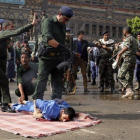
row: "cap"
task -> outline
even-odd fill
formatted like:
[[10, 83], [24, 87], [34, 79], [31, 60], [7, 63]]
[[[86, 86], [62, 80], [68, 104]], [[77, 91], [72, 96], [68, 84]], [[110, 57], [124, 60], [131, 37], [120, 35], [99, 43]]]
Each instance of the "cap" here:
[[4, 19], [0, 19], [0, 24], [1, 24], [6, 21]]
[[103, 35], [107, 33], [109, 33], [109, 31], [105, 31], [101, 34]]
[[71, 18], [72, 17], [74, 13], [73, 13], [72, 9], [67, 6], [62, 6], [60, 9], [60, 11], [61, 13], [69, 18]]
[[66, 27], [66, 32], [70, 32], [72, 30], [68, 27]]

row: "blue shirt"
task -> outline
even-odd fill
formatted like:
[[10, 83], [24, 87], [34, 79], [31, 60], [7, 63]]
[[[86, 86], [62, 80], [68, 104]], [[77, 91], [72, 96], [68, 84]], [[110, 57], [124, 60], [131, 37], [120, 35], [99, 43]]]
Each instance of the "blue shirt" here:
[[[37, 99], [36, 102], [36, 107], [40, 109], [42, 113], [44, 118], [48, 120], [50, 120], [55, 119], [59, 117], [60, 110], [64, 109], [65, 108], [69, 107], [69, 105], [64, 101], [61, 103], [60, 104], [53, 100], [46, 101], [40, 100], [42, 99]], [[23, 111], [34, 112], [34, 103], [29, 101], [27, 101], [26, 104], [22, 105], [24, 104], [14, 104], [12, 107], [12, 109], [15, 109], [17, 111]]]
[[82, 41], [78, 41], [78, 45], [77, 52], [78, 53], [81, 55], [82, 55]]

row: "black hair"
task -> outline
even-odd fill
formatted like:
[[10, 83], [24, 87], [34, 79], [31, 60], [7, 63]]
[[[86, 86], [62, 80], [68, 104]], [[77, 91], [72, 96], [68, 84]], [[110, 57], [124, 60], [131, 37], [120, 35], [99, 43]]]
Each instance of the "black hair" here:
[[64, 109], [64, 114], [68, 114], [70, 120], [74, 120], [73, 119], [75, 115], [75, 110], [73, 108], [69, 107]]
[[79, 30], [77, 33], [78, 37], [81, 33], [82, 34], [86, 33], [82, 30]]
[[140, 35], [140, 32], [138, 32], [137, 35]]
[[31, 11], [34, 11], [34, 9], [31, 9]]
[[26, 52], [22, 52], [20, 56], [25, 55], [29, 58], [28, 53]]
[[123, 28], [128, 32], [126, 33], [131, 34], [132, 28], [129, 26], [127, 26]]

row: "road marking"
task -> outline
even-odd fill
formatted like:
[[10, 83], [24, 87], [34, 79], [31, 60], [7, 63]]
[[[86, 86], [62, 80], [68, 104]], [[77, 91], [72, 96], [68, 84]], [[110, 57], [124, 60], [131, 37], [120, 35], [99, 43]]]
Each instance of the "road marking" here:
[[96, 132], [84, 129], [80, 129], [81, 131], [93, 134], [99, 134], [97, 133]]

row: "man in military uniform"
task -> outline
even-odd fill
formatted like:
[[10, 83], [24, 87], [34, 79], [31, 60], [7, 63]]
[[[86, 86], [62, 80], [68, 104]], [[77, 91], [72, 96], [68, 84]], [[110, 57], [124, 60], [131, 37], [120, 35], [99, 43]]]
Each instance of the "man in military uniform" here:
[[99, 66], [100, 82], [100, 88], [101, 88], [100, 92], [103, 92], [104, 90], [104, 84], [106, 77], [106, 73], [108, 78], [108, 79], [110, 87], [111, 87], [111, 92], [115, 92], [114, 84], [115, 84], [113, 75], [112, 62], [111, 62], [108, 60], [112, 57], [114, 48], [114, 40], [110, 39], [109, 38], [109, 33], [110, 32], [106, 31], [101, 35], [103, 35], [103, 39], [101, 39], [99, 40], [101, 44], [100, 51], [100, 61]]
[[45, 12], [46, 11], [42, 11], [41, 24], [47, 17], [48, 19], [48, 17]]
[[71, 38], [70, 33], [71, 29], [67, 27], [66, 29], [66, 33], [65, 46], [66, 47], [69, 49], [71, 49]]
[[[30, 38], [31, 41], [36, 39], [36, 26], [33, 27], [33, 28], [29, 30]], [[31, 24], [33, 20], [34, 16], [34, 9], [31, 9], [31, 12], [28, 18], [28, 23]]]
[[14, 30], [14, 24], [10, 21], [5, 21], [4, 26], [5, 30], [1, 31], [0, 34], [0, 87], [2, 95], [2, 101], [3, 105], [2, 106], [1, 111], [6, 112], [12, 112], [10, 113], [16, 112], [14, 111], [9, 107], [8, 103], [11, 103], [11, 99], [9, 91], [9, 84], [8, 79], [6, 75], [6, 65], [7, 59], [6, 61], [7, 57], [7, 49], [8, 43], [10, 39], [10, 37], [18, 35], [23, 33], [27, 31], [33, 27], [36, 23], [36, 15], [35, 13], [34, 19], [32, 23], [32, 24], [27, 25], [24, 27], [20, 28], [16, 30]]
[[132, 90], [131, 83], [133, 80], [134, 71], [136, 62], [136, 55], [135, 57], [137, 50], [138, 52], [138, 44], [136, 39], [132, 36], [131, 31], [132, 30], [131, 27], [128, 26], [123, 29], [123, 33], [126, 37], [123, 45], [123, 49], [121, 50], [117, 56], [116, 61], [120, 61], [119, 60], [122, 55], [124, 61], [123, 62], [120, 68], [118, 73], [118, 77], [119, 81], [126, 90], [126, 94], [121, 97], [123, 98], [132, 98], [134, 94], [134, 92]]
[[63, 77], [63, 71], [60, 71], [55, 67], [62, 62], [63, 62], [63, 55], [62, 55], [64, 51], [68, 52], [68, 51], [65, 46], [66, 28], [65, 24], [68, 22], [73, 15], [73, 11], [70, 8], [66, 6], [62, 6], [60, 9], [59, 13], [56, 16], [45, 19], [42, 25], [42, 43], [43, 43], [46, 50], [46, 53], [41, 54], [39, 60], [39, 74], [37, 80], [37, 84], [33, 98], [34, 100], [39, 99], [43, 99], [44, 91], [45, 91], [48, 78], [49, 74], [51, 74], [52, 95], [52, 99], [57, 98], [61, 99], [62, 97], [63, 85], [62, 81]]

